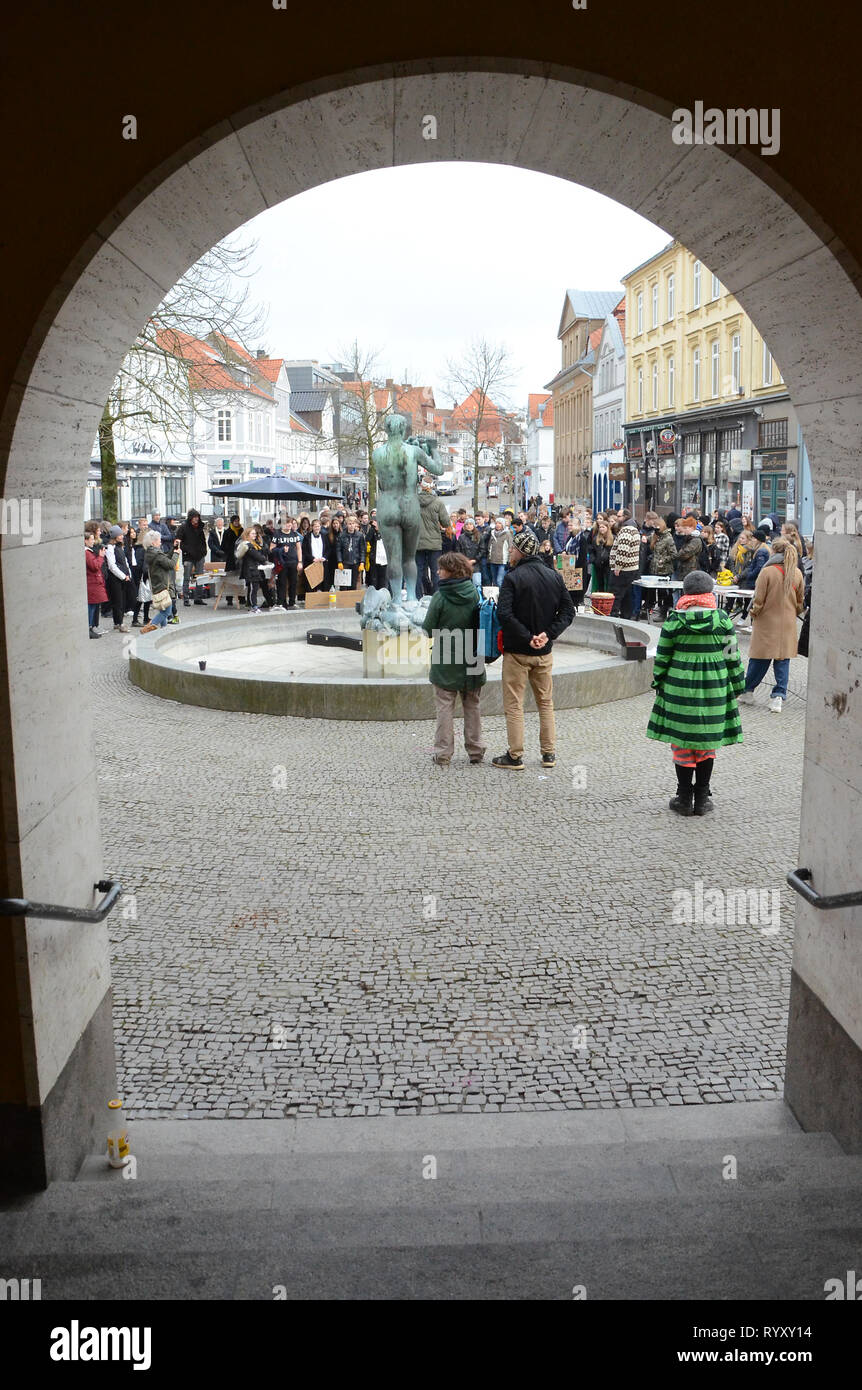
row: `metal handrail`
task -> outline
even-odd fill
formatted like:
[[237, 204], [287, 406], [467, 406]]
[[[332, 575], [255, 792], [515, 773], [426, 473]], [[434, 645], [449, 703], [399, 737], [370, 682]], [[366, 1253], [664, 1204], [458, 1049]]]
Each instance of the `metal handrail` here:
[[786, 878], [789, 885], [812, 906], [822, 910], [847, 908], [862, 905], [862, 890], [828, 895], [820, 895], [811, 884], [812, 872], [809, 868], [799, 868], [787, 874]]
[[89, 909], [77, 908], [70, 908], [35, 902], [25, 899], [0, 899], [0, 917], [30, 917], [49, 918], [80, 922], [93, 923], [102, 921], [114, 907], [122, 891], [122, 885], [118, 882], [107, 880], [100, 880], [94, 886], [94, 891], [103, 893], [104, 897], [97, 907]]

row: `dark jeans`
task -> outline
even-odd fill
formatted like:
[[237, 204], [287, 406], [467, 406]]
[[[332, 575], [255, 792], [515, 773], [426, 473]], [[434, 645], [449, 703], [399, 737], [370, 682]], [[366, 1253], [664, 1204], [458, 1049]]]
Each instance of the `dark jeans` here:
[[629, 619], [638, 615], [632, 613], [632, 592], [639, 577], [637, 571], [621, 571], [619, 575], [611, 574], [610, 578], [611, 592], [615, 595], [611, 615]]
[[[417, 572], [416, 591], [417, 600], [421, 599], [426, 593], [434, 594], [438, 586], [437, 561], [441, 552], [437, 550], [417, 550], [416, 555]], [[430, 583], [427, 577], [430, 570]]]
[[285, 607], [285, 596], [287, 595], [291, 607], [296, 604], [298, 570], [296, 565], [283, 567], [277, 577], [276, 585], [277, 589], [277, 603]]
[[773, 665], [775, 681], [771, 694], [773, 698], [779, 696], [783, 699], [787, 700], [790, 659], [778, 659], [774, 660], [749, 658], [745, 681], [745, 691], [752, 691], [757, 688], [768, 672], [770, 664]]
[[143, 615], [145, 624], [149, 622], [150, 608], [150, 602], [148, 601], [142, 604], [137, 600], [134, 605], [133, 617], [133, 621], [137, 621], [142, 608], [143, 606]]
[[89, 627], [97, 629], [99, 625], [99, 620], [101, 605], [99, 602], [94, 603], [88, 603], [88, 619]]

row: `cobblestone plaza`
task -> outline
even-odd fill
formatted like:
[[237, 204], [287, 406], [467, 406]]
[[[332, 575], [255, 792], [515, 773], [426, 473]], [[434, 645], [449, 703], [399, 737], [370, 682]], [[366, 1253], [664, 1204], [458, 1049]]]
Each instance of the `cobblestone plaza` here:
[[[527, 772], [514, 776], [468, 763], [462, 749], [449, 769], [431, 765], [431, 723], [351, 723], [226, 713], [162, 701], [130, 686], [121, 636], [108, 632], [92, 652], [94, 720], [107, 874], [120, 878], [128, 895], [110, 920], [120, 1092], [132, 1117], [356, 1115], [671, 1106], [780, 1096], [795, 903], [784, 874], [796, 865], [807, 662], [791, 663], [791, 695], [779, 717], [768, 712], [768, 681], [743, 713], [745, 743], [719, 752], [713, 782], [715, 816], [679, 821], [666, 808], [675, 785], [669, 749], [645, 739], [651, 695], [557, 714], [557, 768], [543, 773], [538, 760], [537, 716], [527, 715]], [[780, 923], [730, 911], [718, 926], [679, 918], [673, 890], [708, 888], [780, 893]], [[503, 719], [485, 720], [489, 756], [506, 748]]]

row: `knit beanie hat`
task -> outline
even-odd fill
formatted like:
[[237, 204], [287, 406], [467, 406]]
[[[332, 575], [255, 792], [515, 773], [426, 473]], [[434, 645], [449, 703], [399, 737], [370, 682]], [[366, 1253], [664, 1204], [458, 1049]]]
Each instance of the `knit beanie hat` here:
[[523, 555], [529, 557], [538, 555], [539, 551], [539, 542], [532, 530], [525, 526], [521, 531], [514, 534], [511, 543]]
[[713, 578], [708, 574], [699, 570], [694, 570], [685, 576], [683, 583], [683, 592], [685, 596], [712, 593], [715, 587]]

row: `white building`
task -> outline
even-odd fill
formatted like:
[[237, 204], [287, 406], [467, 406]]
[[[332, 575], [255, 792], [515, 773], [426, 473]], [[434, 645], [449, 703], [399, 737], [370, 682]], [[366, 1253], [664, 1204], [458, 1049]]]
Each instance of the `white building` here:
[[625, 476], [626, 472], [623, 423], [625, 418], [625, 296], [606, 317], [597, 349], [593, 386], [592, 506], [594, 513], [611, 506], [621, 506], [625, 501]]
[[[285, 359], [269, 358], [260, 350], [253, 356], [232, 339], [200, 341], [187, 335], [174, 335], [170, 351], [181, 347], [193, 404], [190, 409], [188, 390], [172, 391], [166, 364], [154, 359], [159, 392], [164, 399], [176, 401], [174, 424], [165, 428], [149, 424], [141, 429], [139, 416], [114, 425], [118, 486], [118, 514], [134, 520], [160, 510], [163, 516], [181, 517], [193, 506], [206, 514], [223, 508], [221, 500], [208, 496], [207, 489], [279, 473], [322, 484], [338, 477], [339, 461], [334, 439], [337, 429], [330, 393], [321, 393], [319, 417], [300, 414], [293, 401], [308, 406], [307, 393], [292, 392]], [[94, 443], [85, 515], [91, 517], [102, 516], [99, 440]]]
[[550, 393], [530, 393], [528, 400], [526, 426], [525, 472], [528, 496], [541, 495], [544, 502], [553, 501], [554, 485], [554, 431], [553, 398]]

